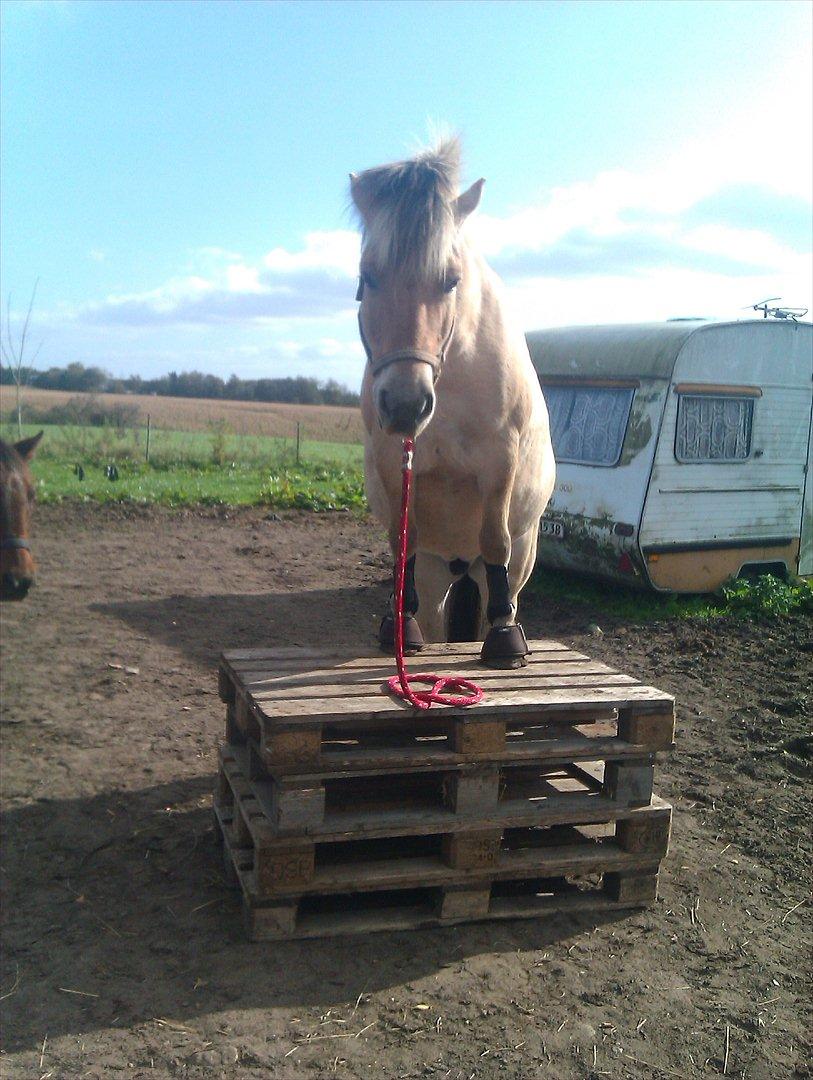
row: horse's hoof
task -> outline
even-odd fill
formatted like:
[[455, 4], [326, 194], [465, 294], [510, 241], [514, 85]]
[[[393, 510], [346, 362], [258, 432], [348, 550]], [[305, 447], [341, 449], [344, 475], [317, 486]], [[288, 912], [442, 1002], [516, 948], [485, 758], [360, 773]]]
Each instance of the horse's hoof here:
[[511, 669], [525, 666], [527, 662], [526, 658], [530, 652], [522, 626], [518, 623], [502, 627], [491, 627], [486, 636], [481, 652], [481, 661], [487, 666], [506, 669]]
[[[406, 613], [403, 620], [403, 633], [404, 655], [414, 655], [424, 647], [424, 639], [418, 623], [414, 616]], [[394, 619], [390, 613], [383, 617], [379, 630], [378, 638], [381, 651], [393, 656], [395, 650]]]

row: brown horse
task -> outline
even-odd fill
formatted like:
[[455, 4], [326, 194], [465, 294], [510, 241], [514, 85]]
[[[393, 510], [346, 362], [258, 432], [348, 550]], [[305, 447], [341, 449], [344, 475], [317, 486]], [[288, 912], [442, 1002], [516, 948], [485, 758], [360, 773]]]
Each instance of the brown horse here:
[[24, 600], [35, 579], [35, 566], [29, 543], [30, 513], [34, 498], [34, 488], [28, 467], [43, 434], [42, 430], [36, 435], [13, 444], [0, 440], [0, 600]]
[[[409, 526], [405, 637], [411, 652], [424, 640], [481, 639], [489, 622], [481, 656], [485, 662], [504, 667], [523, 663], [528, 647], [516, 617], [518, 596], [534, 565], [539, 521], [553, 489], [555, 473], [547, 410], [521, 329], [512, 324], [502, 303], [500, 282], [468, 241], [463, 225], [480, 201], [484, 180], [458, 195], [459, 143], [452, 138], [412, 159], [351, 174], [351, 194], [363, 228], [358, 296], [360, 333], [368, 358], [362, 389], [362, 411], [365, 424], [365, 474], [368, 499], [396, 551], [401, 483], [401, 437], [417, 436], [414, 459], [415, 495]], [[474, 593], [468, 628], [462, 633], [457, 604]], [[381, 622], [381, 647], [391, 648], [394, 627], [391, 613]], [[421, 628], [415, 619], [419, 597]]]

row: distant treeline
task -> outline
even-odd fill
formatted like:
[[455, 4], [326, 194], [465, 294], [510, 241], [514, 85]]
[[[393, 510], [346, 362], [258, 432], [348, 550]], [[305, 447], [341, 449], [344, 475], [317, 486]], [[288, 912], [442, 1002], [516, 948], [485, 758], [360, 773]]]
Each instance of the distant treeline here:
[[[241, 379], [232, 374], [226, 381], [217, 376], [194, 371], [168, 374], [154, 379], [144, 379], [137, 375], [119, 379], [99, 367], [89, 367], [77, 362], [63, 368], [53, 367], [43, 371], [23, 368], [21, 374], [24, 385], [40, 389], [61, 390], [77, 393], [125, 393], [179, 397], [223, 399], [302, 404], [359, 405], [359, 396], [332, 379], [323, 382], [314, 378], [300, 377]], [[11, 369], [4, 365], [0, 370], [0, 383], [7, 385], [15, 382]]]

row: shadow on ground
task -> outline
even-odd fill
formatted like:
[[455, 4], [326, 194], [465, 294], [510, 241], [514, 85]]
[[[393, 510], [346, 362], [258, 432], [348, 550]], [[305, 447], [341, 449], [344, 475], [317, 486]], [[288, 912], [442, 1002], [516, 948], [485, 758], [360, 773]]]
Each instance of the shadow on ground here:
[[94, 604], [89, 609], [96, 614], [115, 617], [135, 631], [181, 651], [191, 660], [203, 666], [213, 666], [221, 650], [233, 648], [318, 644], [354, 645], [363, 650], [374, 648], [378, 623], [387, 601], [388, 587], [383, 583], [377, 585], [243, 595], [224, 594], [204, 596], [172, 595], [157, 599]]
[[[318, 644], [357, 647], [361, 654], [375, 650], [379, 621], [388, 604], [389, 582], [385, 580], [373, 585], [262, 594], [218, 594], [206, 596], [170, 595], [158, 599], [92, 604], [89, 609], [96, 614], [114, 617], [138, 633], [180, 650], [192, 661], [210, 668], [223, 649]], [[558, 603], [550, 603], [543, 598], [531, 595], [523, 605], [522, 620], [528, 638], [544, 638], [583, 630], [584, 614], [563, 611]]]
[[545, 921], [472, 924], [439, 930], [378, 934], [358, 937], [257, 944], [245, 940], [240, 895], [226, 886], [211, 824], [211, 776], [132, 791], [111, 792], [85, 799], [40, 802], [4, 815], [5, 901], [3, 984], [7, 1052], [35, 1049], [47, 1031], [49, 1039], [110, 1026], [131, 1026], [162, 1017], [185, 1023], [218, 1010], [347, 1005], [360, 994], [406, 983], [478, 954], [541, 948], [581, 934], [601, 921], [614, 921], [623, 915], [558, 917]]

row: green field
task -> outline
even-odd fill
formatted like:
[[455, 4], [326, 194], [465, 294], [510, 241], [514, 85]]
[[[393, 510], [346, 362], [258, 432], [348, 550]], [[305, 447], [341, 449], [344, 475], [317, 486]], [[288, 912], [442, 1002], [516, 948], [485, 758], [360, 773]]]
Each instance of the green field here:
[[[226, 464], [263, 466], [270, 462], [293, 462], [296, 458], [296, 442], [294, 438], [231, 434], [225, 425], [214, 425], [207, 431], [153, 429], [150, 438], [149, 462], [153, 467], [183, 466], [197, 468]], [[123, 461], [144, 462], [147, 454], [145, 428], [118, 429], [113, 426], [85, 426], [65, 424], [23, 424], [22, 433], [25, 438], [43, 429], [45, 433], [37, 457], [91, 464], [119, 463]], [[360, 466], [362, 462], [361, 444], [302, 440], [299, 460], [314, 463]], [[2, 428], [3, 438], [13, 441], [17, 439], [17, 426], [6, 423]]]
[[[295, 440], [248, 435], [234, 436], [218, 426], [207, 432], [156, 430], [151, 433], [149, 463], [143, 430], [67, 425], [45, 425], [45, 434], [32, 466], [39, 502], [49, 503], [71, 498], [108, 502], [130, 501], [171, 505], [265, 505], [276, 508], [337, 509], [363, 510], [366, 506], [363, 493], [362, 446], [355, 444], [303, 441], [297, 453]], [[105, 469], [113, 464], [119, 472], [116, 481], [108, 478]], [[41, 426], [23, 425], [23, 436], [35, 434]], [[4, 425], [4, 438], [16, 439], [16, 430]]]

